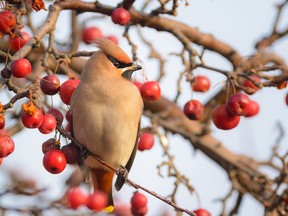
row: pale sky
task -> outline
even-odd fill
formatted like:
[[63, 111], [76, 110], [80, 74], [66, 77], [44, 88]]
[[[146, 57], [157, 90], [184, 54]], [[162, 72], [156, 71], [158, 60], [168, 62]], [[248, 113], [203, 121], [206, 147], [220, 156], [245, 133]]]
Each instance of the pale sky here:
[[[211, 34], [235, 48], [241, 55], [246, 56], [253, 54], [255, 41], [267, 34], [270, 30], [275, 14], [273, 7], [278, 1], [268, 0], [264, 1], [258, 0], [251, 1], [247, 0], [238, 1], [224, 0], [188, 0], [190, 7], [184, 7], [184, 1], [180, 2], [179, 15], [176, 19], [180, 20], [194, 27], [199, 27], [200, 31]], [[257, 159], [264, 159], [268, 157], [272, 146], [277, 136], [276, 121], [280, 121], [284, 127], [288, 129], [288, 121], [286, 120], [287, 110], [284, 99], [288, 89], [276, 90], [272, 88], [267, 88], [256, 93], [251, 98], [259, 102], [260, 106], [260, 114], [252, 119], [242, 119], [238, 127], [230, 131], [221, 131], [212, 126], [212, 133], [231, 150], [240, 154], [246, 154]], [[220, 214], [221, 206], [216, 200], [225, 196], [231, 187], [226, 173], [216, 164], [199, 151], [195, 152], [187, 141], [180, 137], [169, 134], [169, 143], [172, 154], [176, 156], [175, 162], [181, 172], [189, 177], [200, 198], [201, 206], [211, 212], [212, 216]], [[62, 173], [58, 175], [53, 175], [47, 172], [42, 165], [41, 143], [54, 135], [42, 135], [36, 130], [30, 130], [26, 129], [13, 137], [16, 145], [15, 152], [5, 160], [0, 169], [17, 169], [26, 176], [35, 178], [39, 180], [39, 185], [50, 187], [49, 196], [53, 197], [61, 194], [64, 181], [71, 171], [70, 166]], [[157, 174], [156, 166], [163, 161], [161, 147], [157, 142], [152, 150], [138, 153], [129, 177], [134, 181], [164, 196], [172, 192], [173, 181], [166, 178], [162, 179]], [[166, 34], [148, 30], [143, 33], [154, 45], [157, 50], [164, 53], [169, 61], [166, 67], [168, 75], [162, 80], [161, 85], [164, 96], [173, 99], [176, 93], [176, 80], [181, 69], [179, 62], [176, 58], [167, 55], [172, 52], [179, 52], [181, 48], [176, 40]], [[211, 71], [197, 70], [196, 74], [204, 74], [211, 78], [212, 88], [206, 95], [194, 93], [193, 97], [204, 102], [221, 86], [217, 85], [226, 78]], [[239, 216], [256, 215], [263, 215], [263, 207], [251, 197], [247, 195], [240, 209]], [[182, 187], [177, 196], [177, 201], [179, 206], [193, 210], [199, 207], [195, 195], [191, 195]], [[148, 50], [139, 45], [139, 57], [143, 62], [144, 72], [149, 79], [154, 79], [157, 68], [157, 63], [147, 61]], [[123, 28], [110, 23], [103, 24], [104, 19], [98, 21], [88, 22], [87, 25], [99, 26], [106, 35], [113, 34], [121, 36]], [[232, 67], [221, 57], [212, 53], [206, 52], [204, 59], [208, 65], [228, 70]], [[148, 216], [157, 216], [160, 210], [171, 209], [168, 205], [148, 195], [149, 201], [149, 211]], [[284, 39], [271, 48], [288, 61], [287, 52], [288, 45]], [[129, 203], [134, 189], [127, 185], [119, 192], [113, 192], [118, 197]], [[183, 106], [191, 97], [191, 91], [188, 84], [183, 81], [182, 85], [184, 94], [179, 97], [179, 105]], [[63, 14], [63, 20], [59, 21], [56, 30], [57, 38], [67, 38], [68, 30], [60, 26], [68, 20]], [[130, 49], [124, 39], [120, 39], [120, 44], [131, 56]], [[136, 43], [140, 43], [138, 36], [133, 33], [132, 38]], [[46, 13], [35, 14], [39, 23], [43, 20], [40, 16]], [[5, 184], [5, 180], [0, 173], [0, 183], [1, 187]], [[288, 140], [285, 136], [281, 148], [285, 150], [284, 145]], [[148, 121], [143, 119], [143, 126], [149, 125]], [[137, 79], [143, 79], [142, 74], [137, 74]], [[95, 49], [84, 45], [82, 49]], [[4, 201], [16, 204], [13, 199]], [[6, 214], [13, 216], [19, 214]], [[233, 207], [233, 202], [228, 205]], [[23, 202], [19, 198], [19, 203]]]

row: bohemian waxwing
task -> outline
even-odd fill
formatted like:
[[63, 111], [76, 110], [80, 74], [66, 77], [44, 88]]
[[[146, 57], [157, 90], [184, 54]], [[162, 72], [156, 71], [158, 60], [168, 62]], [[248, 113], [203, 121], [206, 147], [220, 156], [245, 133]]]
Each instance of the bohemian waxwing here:
[[[131, 81], [131, 76], [134, 71], [141, 69], [141, 67], [131, 61], [127, 54], [119, 47], [108, 39], [101, 38], [95, 41], [100, 50], [93, 54], [87, 62], [81, 74], [81, 81], [72, 96], [70, 104], [72, 116], [71, 124], [73, 137], [91, 152], [109, 164], [116, 168], [123, 166], [129, 171], [131, 168], [137, 149], [139, 133], [139, 126], [143, 108], [143, 102], [138, 89]], [[85, 162], [89, 169], [92, 180], [94, 191], [100, 190], [107, 194], [109, 202], [106, 211], [113, 211], [112, 184], [114, 172], [100, 163], [92, 157], [88, 155]], [[115, 189], [120, 190], [124, 182], [119, 176], [115, 184]]]

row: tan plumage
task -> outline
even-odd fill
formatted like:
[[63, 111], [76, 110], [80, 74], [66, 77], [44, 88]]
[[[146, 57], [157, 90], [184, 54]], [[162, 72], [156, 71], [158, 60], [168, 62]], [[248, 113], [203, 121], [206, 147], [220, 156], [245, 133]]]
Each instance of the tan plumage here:
[[[139, 91], [131, 81], [125, 78], [123, 74], [127, 73], [125, 77], [133, 71], [140, 69], [140, 67], [133, 63], [125, 52], [112, 42], [106, 39], [100, 39], [94, 42], [100, 48], [87, 62], [81, 74], [81, 82], [76, 89], [71, 99], [72, 123], [74, 137], [89, 150], [116, 168], [123, 166], [129, 171], [132, 165], [136, 152], [139, 133], [139, 124], [143, 107], [143, 103]], [[112, 193], [112, 181], [114, 173], [89, 155], [85, 162], [89, 169], [92, 179], [94, 190], [103, 190], [109, 197], [109, 204], [113, 206]], [[118, 179], [115, 186], [119, 191], [123, 184], [123, 180]], [[115, 65], [119, 65], [123, 68], [116, 68], [111, 61], [114, 61]]]
[[129, 56], [118, 46], [115, 46], [115, 44], [109, 40], [109, 41], [106, 40], [102, 38], [97, 40], [96, 44], [99, 48], [101, 50], [105, 53], [114, 57], [119, 61], [127, 64], [131, 62], [131, 60]]

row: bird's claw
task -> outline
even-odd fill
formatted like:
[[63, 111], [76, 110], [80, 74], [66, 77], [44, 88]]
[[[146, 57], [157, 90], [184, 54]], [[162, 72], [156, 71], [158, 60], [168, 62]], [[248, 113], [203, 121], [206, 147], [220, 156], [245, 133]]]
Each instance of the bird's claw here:
[[119, 178], [124, 179], [126, 180], [128, 177], [128, 171], [125, 167], [121, 165], [118, 169], [117, 168], [116, 174]]
[[81, 156], [84, 160], [90, 155], [90, 151], [89, 153], [88, 149], [83, 147], [81, 150]]
[[117, 169], [116, 174], [118, 176], [115, 183], [115, 187], [118, 192], [122, 187], [123, 185], [126, 181], [128, 177], [128, 170], [123, 166], [121, 166]]

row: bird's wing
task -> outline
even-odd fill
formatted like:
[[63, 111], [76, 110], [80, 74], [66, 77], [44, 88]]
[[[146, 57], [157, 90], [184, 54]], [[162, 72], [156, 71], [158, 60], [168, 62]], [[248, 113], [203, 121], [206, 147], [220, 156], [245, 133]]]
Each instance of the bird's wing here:
[[[125, 167], [126, 171], [129, 172], [131, 168], [135, 158], [137, 150], [138, 150], [138, 141], [140, 133], [140, 121], [139, 119], [137, 135], [136, 138], [134, 148], [130, 157]], [[117, 177], [115, 184], [115, 188], [118, 192], [121, 189], [125, 182], [127, 177], [128, 176], [119, 174]]]
[[[79, 169], [76, 169], [72, 175], [67, 179], [66, 184], [72, 187], [78, 186], [87, 179], [90, 174], [89, 175], [88, 169], [84, 164], [84, 159], [81, 157], [77, 164], [78, 164]], [[71, 136], [75, 139], [73, 128], [73, 120], [72, 113], [70, 113], [70, 130]], [[77, 146], [79, 147], [78, 144]]]
[[138, 150], [138, 141], [140, 133], [140, 120], [138, 124], [137, 136], [135, 142], [134, 148], [130, 157], [125, 167], [127, 170], [129, 172], [131, 168], [135, 158], [137, 150]]

